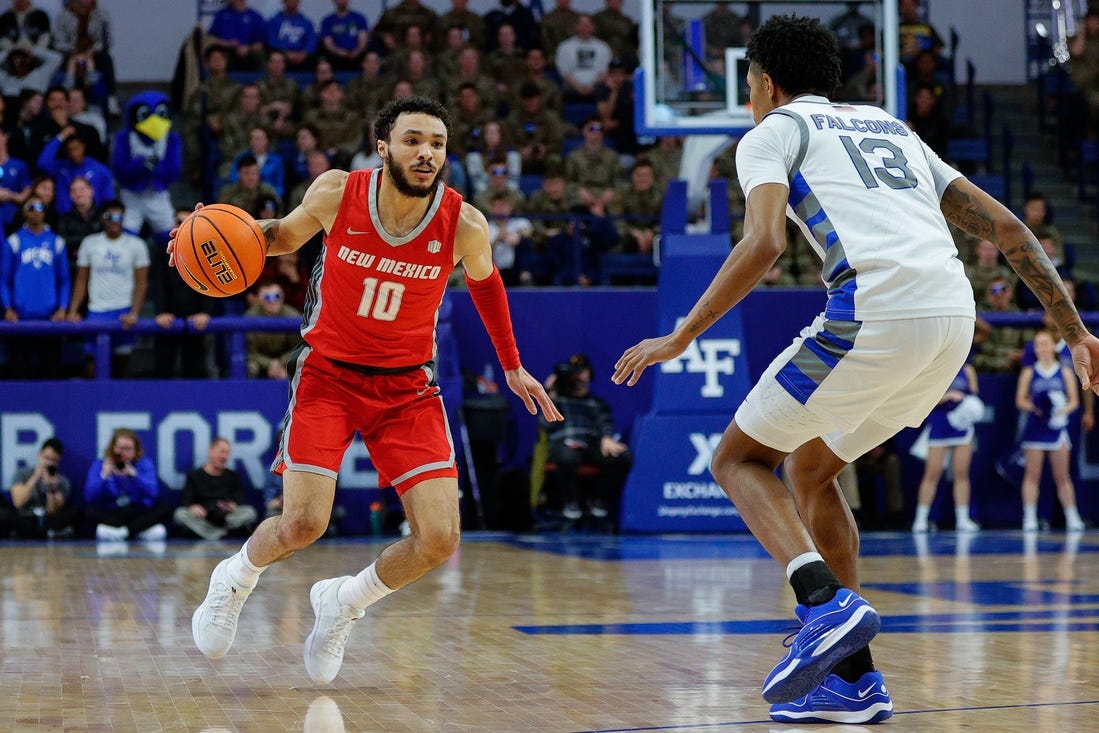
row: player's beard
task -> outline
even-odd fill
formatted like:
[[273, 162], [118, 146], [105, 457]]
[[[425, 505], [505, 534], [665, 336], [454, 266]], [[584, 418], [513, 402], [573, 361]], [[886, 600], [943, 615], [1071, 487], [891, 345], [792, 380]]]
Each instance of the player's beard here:
[[435, 176], [429, 183], [422, 186], [413, 183], [399, 166], [393, 157], [391, 152], [387, 151], [385, 160], [386, 170], [389, 174], [393, 184], [400, 194], [408, 197], [423, 198], [433, 195], [438, 182], [445, 171], [447, 164], [445, 160], [442, 166], [437, 171]]

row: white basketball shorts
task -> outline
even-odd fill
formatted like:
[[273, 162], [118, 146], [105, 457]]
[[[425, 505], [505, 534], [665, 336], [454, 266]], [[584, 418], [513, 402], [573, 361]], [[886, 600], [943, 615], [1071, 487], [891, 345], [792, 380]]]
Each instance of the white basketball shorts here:
[[821, 315], [785, 350], [774, 359], [735, 413], [735, 422], [749, 436], [767, 446], [786, 453], [819, 436], [840, 459], [851, 462], [908, 426], [919, 426], [944, 394], [964, 363], [971, 349], [974, 319], [958, 316], [859, 322], [830, 320]]

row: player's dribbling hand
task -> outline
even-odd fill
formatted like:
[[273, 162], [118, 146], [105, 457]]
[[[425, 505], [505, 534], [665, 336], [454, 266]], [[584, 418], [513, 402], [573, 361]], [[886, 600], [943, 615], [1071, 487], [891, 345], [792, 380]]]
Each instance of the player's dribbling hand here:
[[527, 410], [531, 415], [536, 415], [539, 405], [547, 421], [552, 422], [560, 421], [564, 419], [559, 411], [547, 394], [543, 385], [520, 366], [518, 369], [505, 371], [505, 378], [510, 389], [523, 400]]
[[673, 333], [665, 336], [645, 340], [626, 350], [615, 364], [615, 371], [611, 378], [614, 383], [620, 385], [625, 381], [629, 387], [635, 385], [646, 368], [651, 365], [667, 361], [678, 356], [685, 350], [686, 346], [681, 346], [674, 340]]
[[[170, 267], [175, 267], [174, 252], [175, 244], [175, 240], [181, 227], [177, 226], [169, 231], [169, 240], [166, 247], [166, 251], [169, 257], [168, 263]], [[194, 211], [198, 211], [199, 209], [203, 208], [204, 204], [200, 202], [194, 206]]]

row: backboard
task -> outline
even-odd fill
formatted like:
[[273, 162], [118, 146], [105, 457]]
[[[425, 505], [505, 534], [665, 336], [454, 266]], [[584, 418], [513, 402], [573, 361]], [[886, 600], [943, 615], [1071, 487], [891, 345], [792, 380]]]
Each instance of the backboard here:
[[639, 136], [741, 135], [754, 125], [748, 101], [746, 46], [753, 30], [773, 15], [790, 13], [817, 18], [837, 32], [843, 57], [845, 81], [853, 81], [834, 97], [838, 100], [875, 104], [895, 115], [903, 104], [898, 78], [897, 0], [753, 0], [749, 2], [715, 2], [703, 0], [641, 0], [641, 61], [635, 78], [636, 124]]

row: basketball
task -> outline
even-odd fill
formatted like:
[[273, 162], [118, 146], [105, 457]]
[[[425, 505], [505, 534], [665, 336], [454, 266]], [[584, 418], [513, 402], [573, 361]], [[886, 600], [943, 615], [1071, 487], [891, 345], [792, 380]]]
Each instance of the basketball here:
[[174, 260], [180, 275], [189, 286], [202, 294], [214, 297], [226, 297], [239, 294], [255, 283], [262, 271], [266, 260], [265, 236], [253, 217], [238, 207], [226, 204], [212, 204], [195, 211], [180, 225], [175, 239]]

